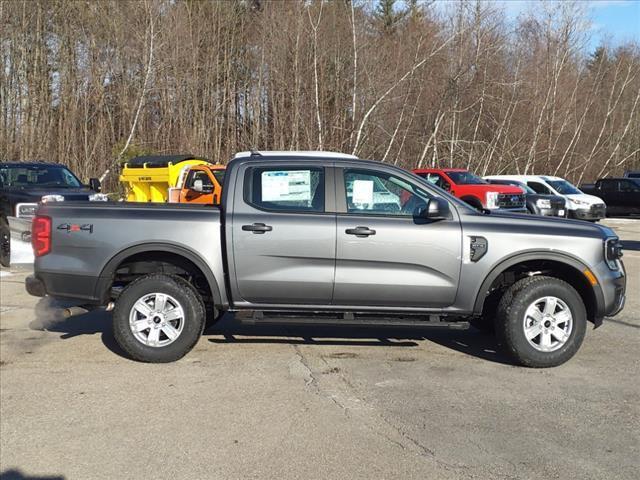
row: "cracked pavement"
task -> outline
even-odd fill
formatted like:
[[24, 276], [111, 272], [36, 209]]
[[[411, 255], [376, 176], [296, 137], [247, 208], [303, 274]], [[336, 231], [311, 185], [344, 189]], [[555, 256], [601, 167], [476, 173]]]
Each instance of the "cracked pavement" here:
[[[496, 350], [495, 340], [476, 331], [383, 328], [337, 329], [305, 327], [241, 326], [230, 316], [205, 334], [190, 355], [173, 364], [151, 365], [128, 361], [117, 348], [110, 330], [108, 313], [98, 312], [63, 320], [56, 305], [26, 295], [23, 285], [28, 268], [4, 270], [0, 282], [0, 474], [1, 478], [151, 478], [408, 479], [525, 479], [529, 478], [636, 479], [640, 463], [640, 250], [627, 250], [624, 259], [629, 274], [628, 303], [623, 313], [595, 331], [590, 328], [579, 354], [568, 363], [555, 369], [533, 370], [514, 366]], [[608, 221], [630, 245], [638, 246], [640, 221]]]

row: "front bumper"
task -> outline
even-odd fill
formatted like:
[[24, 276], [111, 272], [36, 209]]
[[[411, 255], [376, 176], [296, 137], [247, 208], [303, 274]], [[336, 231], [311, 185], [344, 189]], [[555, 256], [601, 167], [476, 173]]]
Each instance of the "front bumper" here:
[[563, 207], [559, 207], [561, 208], [552, 208], [544, 209], [540, 208], [538, 212], [538, 214], [542, 216], [546, 216], [566, 218], [568, 214], [567, 208]]
[[569, 217], [582, 220], [590, 220], [588, 221], [599, 220], [605, 218], [606, 214], [606, 206], [602, 205], [596, 205], [586, 209], [578, 209], [569, 211]]

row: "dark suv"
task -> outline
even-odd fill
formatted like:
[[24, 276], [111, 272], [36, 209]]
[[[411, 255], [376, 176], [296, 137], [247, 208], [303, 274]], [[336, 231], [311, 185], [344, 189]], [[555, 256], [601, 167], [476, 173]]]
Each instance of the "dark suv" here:
[[106, 196], [99, 194], [100, 188], [100, 183], [98, 179], [91, 179], [88, 186], [84, 185], [68, 168], [60, 164], [41, 162], [5, 162], [0, 165], [0, 264], [8, 267], [10, 263], [11, 245], [11, 233], [12, 229], [22, 240], [27, 240], [30, 233], [30, 223], [39, 202], [79, 200], [106, 200]]

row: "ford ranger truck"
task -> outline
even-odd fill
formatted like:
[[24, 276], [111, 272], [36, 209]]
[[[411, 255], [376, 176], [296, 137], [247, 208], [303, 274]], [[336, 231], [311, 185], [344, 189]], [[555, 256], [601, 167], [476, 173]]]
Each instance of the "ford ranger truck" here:
[[464, 201], [478, 210], [486, 209], [527, 213], [525, 196], [525, 192], [520, 188], [512, 185], [498, 185], [492, 184], [465, 169], [447, 168], [449, 169], [415, 169], [413, 172]]
[[[394, 166], [338, 154], [318, 152], [279, 153], [255, 152], [238, 156], [228, 164], [219, 207], [183, 204], [55, 203], [40, 205], [33, 223], [34, 274], [25, 281], [29, 294], [73, 301], [82, 308], [113, 307], [114, 339], [132, 358], [147, 362], [172, 362], [192, 350], [206, 326], [228, 311], [251, 322], [461, 327], [471, 324], [487, 330], [494, 329], [500, 344], [517, 364], [533, 367], [552, 367], [567, 361], [579, 350], [589, 321], [597, 327], [624, 307], [626, 279], [621, 244], [612, 229], [584, 222], [509, 213], [497, 215], [474, 208], [420, 177]], [[390, 191], [398, 201], [380, 195]]]

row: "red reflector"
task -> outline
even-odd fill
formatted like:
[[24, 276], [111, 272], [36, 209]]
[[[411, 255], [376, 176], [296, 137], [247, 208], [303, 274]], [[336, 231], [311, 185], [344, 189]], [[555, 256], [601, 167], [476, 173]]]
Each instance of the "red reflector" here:
[[36, 257], [39, 257], [48, 254], [51, 250], [51, 218], [46, 216], [35, 216], [32, 222], [32, 233], [31, 238], [33, 250]]

